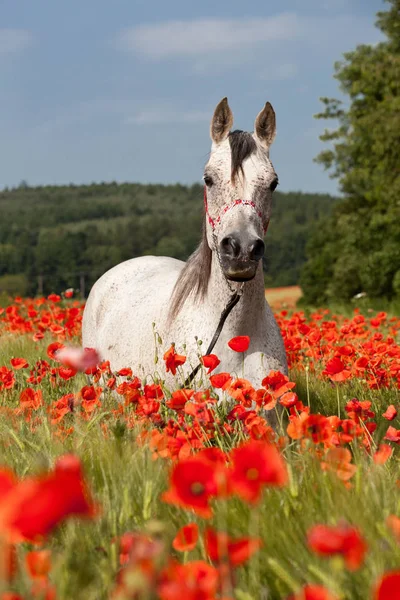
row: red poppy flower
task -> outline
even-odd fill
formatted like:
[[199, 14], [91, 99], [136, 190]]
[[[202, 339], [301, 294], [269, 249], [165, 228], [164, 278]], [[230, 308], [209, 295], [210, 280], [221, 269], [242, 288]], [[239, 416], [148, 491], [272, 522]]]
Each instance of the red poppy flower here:
[[190, 523], [179, 530], [172, 543], [173, 548], [178, 551], [183, 552], [191, 551], [196, 547], [199, 535], [199, 531], [197, 523]]
[[247, 351], [249, 347], [250, 343], [250, 337], [248, 336], [237, 336], [228, 341], [228, 345], [233, 351], [238, 352], [238, 353]]
[[256, 397], [256, 393], [253, 387], [250, 382], [243, 378], [239, 378], [230, 382], [226, 389], [228, 394], [239, 402], [246, 406], [252, 407], [251, 406]]
[[232, 462], [232, 466], [229, 477], [229, 484], [230, 490], [238, 495], [245, 500], [252, 503], [257, 502], [260, 498], [264, 485], [275, 486], [281, 487], [286, 484], [288, 478], [287, 471], [284, 460], [275, 446], [266, 442], [255, 440], [251, 440], [236, 448], [231, 451], [230, 456]]
[[25, 410], [26, 409], [31, 409], [36, 410], [43, 405], [43, 398], [41, 389], [35, 390], [31, 388], [26, 388], [21, 392], [19, 400], [21, 408]]
[[69, 299], [73, 297], [74, 293], [74, 289], [72, 288], [68, 288], [70, 289], [65, 290], [64, 294], [65, 298]]
[[386, 524], [387, 526], [391, 531], [399, 544], [400, 544], [400, 518], [394, 515], [389, 515], [386, 520]]
[[257, 390], [256, 393], [255, 401], [257, 405], [265, 410], [271, 410], [276, 407], [277, 402], [277, 398], [273, 396], [267, 391], [261, 388], [262, 389]]
[[305, 436], [311, 438], [314, 443], [319, 443], [328, 441], [331, 437], [332, 433], [332, 429], [331, 424], [328, 418], [323, 415], [319, 414], [310, 414], [304, 423], [304, 428]]
[[99, 399], [103, 390], [101, 387], [94, 388], [94, 386], [84, 386], [78, 395], [78, 399], [80, 397], [82, 398], [81, 405], [86, 413], [90, 413], [94, 411], [96, 407], [101, 406], [101, 404]]
[[288, 435], [293, 439], [311, 438], [314, 443], [324, 443], [332, 439], [332, 426], [329, 418], [319, 414], [310, 414], [305, 410], [299, 414], [301, 415], [291, 415], [289, 418], [290, 422], [287, 428]]
[[382, 464], [386, 463], [393, 453], [393, 448], [386, 444], [380, 444], [379, 448], [375, 453], [373, 457], [374, 463], [377, 464]]
[[82, 475], [80, 462], [78, 458], [72, 455], [67, 455], [58, 459], [54, 471], [46, 475], [26, 479], [19, 482], [3, 497], [0, 503], [0, 529], [9, 533], [14, 542], [23, 540], [34, 541], [39, 537], [45, 536], [64, 519], [71, 515], [78, 515], [88, 517], [94, 516], [95, 509]]
[[203, 404], [208, 405], [216, 403], [216, 399], [215, 398], [211, 398], [209, 389], [205, 390], [200, 390], [196, 392], [195, 393], [193, 397], [195, 402]]
[[53, 293], [48, 296], [48, 300], [54, 303], [58, 303], [61, 299], [61, 296], [58, 295]]
[[390, 426], [387, 430], [386, 434], [384, 438], [385, 440], [392, 441], [398, 443], [400, 443], [400, 430], [395, 429], [394, 427]]
[[147, 399], [155, 399], [159, 400], [163, 398], [164, 394], [163, 393], [162, 387], [158, 384], [146, 384], [144, 388], [144, 394]]
[[382, 415], [384, 418], [390, 421], [392, 421], [397, 415], [397, 411], [394, 405], [390, 405], [387, 409]]
[[[131, 552], [134, 545], [137, 541], [137, 534], [132, 532], [126, 532], [118, 539], [119, 545], [119, 559], [120, 565], [126, 565], [129, 561]], [[113, 542], [118, 540], [114, 539]]]
[[323, 374], [328, 376], [332, 381], [339, 382], [345, 381], [351, 377], [351, 372], [345, 369], [345, 366], [339, 357], [335, 357], [329, 361], [326, 365]]
[[228, 385], [232, 378], [230, 374], [228, 373], [222, 372], [224, 373], [220, 373], [210, 376], [210, 382], [213, 387], [219, 389], [224, 389]]
[[323, 586], [311, 584], [307, 584], [298, 592], [294, 595], [288, 597], [287, 600], [338, 600], [337, 596], [333, 594]]
[[251, 538], [242, 538], [235, 540], [231, 538], [224, 532], [217, 532], [211, 528], [207, 528], [205, 535], [205, 543], [207, 553], [212, 562], [219, 564], [228, 562], [233, 567], [239, 566], [247, 561], [262, 545], [261, 539]]
[[209, 518], [213, 515], [209, 503], [212, 498], [218, 496], [222, 468], [220, 464], [215, 464], [198, 455], [184, 459], [175, 465], [170, 476], [170, 488], [162, 496], [163, 501], [172, 504], [187, 508], [192, 508], [200, 517]]
[[346, 565], [349, 570], [356, 570], [362, 565], [367, 549], [367, 544], [357, 528], [349, 526], [348, 524], [342, 524], [335, 526], [329, 526], [320, 524], [313, 527], [308, 531], [307, 539], [309, 547], [317, 554], [324, 556], [331, 556], [335, 554], [339, 554], [343, 556]]
[[74, 377], [77, 373], [78, 372], [74, 369], [69, 367], [60, 367], [58, 370], [58, 374], [62, 379], [67, 381], [68, 380]]
[[206, 355], [202, 357], [201, 356], [201, 361], [205, 368], [207, 368], [207, 374], [210, 374], [220, 363], [221, 362], [218, 357], [214, 354], [209, 354], [211, 355]]
[[120, 369], [117, 373], [118, 376], [127, 376], [132, 377], [132, 369], [130, 368], [122, 368], [124, 369]]
[[18, 370], [29, 367], [29, 365], [25, 358], [14, 358], [9, 361], [15, 370]]
[[65, 347], [63, 343], [57, 342], [53, 342], [48, 346], [47, 350], [47, 354], [51, 359], [56, 360], [57, 360], [56, 355], [57, 351], [58, 351]]
[[326, 457], [326, 461], [320, 463], [323, 470], [329, 470], [335, 472], [338, 478], [343, 481], [347, 481], [354, 475], [357, 470], [357, 466], [351, 463], [352, 457], [350, 450], [346, 448], [335, 447], [328, 450]]
[[355, 372], [363, 373], [367, 368], [369, 365], [369, 360], [366, 356], [362, 356], [357, 359], [353, 365], [353, 368]]
[[295, 383], [289, 381], [288, 377], [279, 371], [271, 371], [267, 377], [262, 380], [262, 386], [263, 386], [271, 390], [271, 393], [278, 398], [295, 387]]
[[32, 579], [46, 579], [50, 571], [51, 567], [51, 554], [50, 550], [41, 550], [35, 551], [28, 552], [25, 558], [27, 570], [29, 575]]
[[214, 600], [216, 597], [219, 580], [217, 569], [203, 561], [195, 561], [187, 563], [183, 565], [172, 561], [162, 572], [157, 590], [157, 597], [161, 600], [180, 600], [183, 598], [186, 600]]
[[175, 410], [182, 410], [187, 402], [193, 395], [195, 391], [188, 389], [180, 389], [173, 392], [171, 399], [165, 402], [168, 407]]
[[377, 585], [374, 597], [374, 600], [400, 600], [400, 570], [395, 571], [391, 571], [387, 572], [382, 576]]
[[365, 421], [370, 418], [375, 418], [375, 413], [370, 410], [372, 403], [369, 401], [360, 401], [354, 398], [345, 404], [345, 409], [348, 414], [350, 418], [357, 422], [361, 419], [361, 420]]
[[176, 368], [182, 365], [186, 362], [186, 357], [175, 353], [175, 348], [173, 344], [170, 349], [164, 354], [164, 359], [166, 366], [166, 371], [172, 373], [172, 375], [176, 375]]
[[296, 406], [299, 400], [297, 394], [293, 392], [286, 392], [280, 397], [279, 402], [279, 403], [287, 408], [291, 407]]

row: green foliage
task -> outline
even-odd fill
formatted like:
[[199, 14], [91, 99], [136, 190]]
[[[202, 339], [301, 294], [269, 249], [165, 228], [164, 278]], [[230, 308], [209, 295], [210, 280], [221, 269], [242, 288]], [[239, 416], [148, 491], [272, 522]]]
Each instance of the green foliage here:
[[399, 294], [398, 275], [400, 268], [400, 173], [398, 160], [400, 149], [400, 0], [387, 0], [391, 8], [386, 12], [378, 13], [377, 24], [388, 37], [386, 41], [374, 46], [359, 45], [353, 52], [346, 53], [342, 62], [336, 63], [335, 68], [341, 91], [349, 97], [349, 105], [345, 106], [338, 100], [322, 98], [325, 109], [317, 118], [337, 120], [340, 126], [335, 130], [326, 130], [320, 139], [331, 144], [330, 149], [324, 151], [315, 159], [338, 178], [344, 200], [337, 204], [332, 215], [325, 225], [326, 237], [316, 233], [310, 241], [307, 251], [308, 260], [302, 274], [301, 283], [306, 300], [315, 303], [331, 300], [348, 300], [356, 293], [365, 292], [371, 297], [385, 297], [389, 299]]
[[[17, 188], [0, 192], [0, 276], [24, 274], [28, 281], [28, 289], [22, 288], [29, 294], [40, 292], [49, 293], [71, 287], [78, 288], [83, 275], [87, 289], [107, 270], [122, 261], [142, 255], [165, 255], [184, 260], [192, 253], [200, 239], [203, 208], [201, 186], [120, 184], [114, 183], [83, 186], [51, 186], [31, 188], [26, 183]], [[334, 199], [327, 195], [275, 192], [272, 220], [266, 242], [266, 284], [274, 286], [297, 284], [301, 267], [305, 260], [305, 249], [307, 238], [322, 216], [330, 212]]]

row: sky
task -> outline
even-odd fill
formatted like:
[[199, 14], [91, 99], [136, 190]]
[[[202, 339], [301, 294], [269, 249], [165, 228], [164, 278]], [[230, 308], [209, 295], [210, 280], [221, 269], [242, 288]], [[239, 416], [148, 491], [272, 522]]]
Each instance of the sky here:
[[320, 96], [340, 97], [337, 81], [333, 77], [334, 63], [360, 43], [374, 44], [382, 38], [374, 25], [376, 12], [385, 8], [382, 0], [218, 0], [167, 0], [0, 0], [0, 188], [17, 186], [21, 181], [34, 185], [124, 181], [150, 183], [200, 182], [210, 148], [209, 126], [214, 107], [226, 95], [235, 117], [234, 128], [253, 131], [255, 117], [267, 100], [273, 104], [277, 117], [277, 136], [269, 154], [279, 177], [281, 191], [337, 192], [337, 183], [313, 159], [324, 146], [318, 139], [324, 128], [335, 125], [312, 118], [321, 109]]

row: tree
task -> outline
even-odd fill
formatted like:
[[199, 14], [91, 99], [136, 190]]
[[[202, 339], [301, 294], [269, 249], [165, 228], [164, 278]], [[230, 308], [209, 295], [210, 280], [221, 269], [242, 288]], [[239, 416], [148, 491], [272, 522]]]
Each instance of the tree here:
[[306, 301], [316, 303], [334, 299], [347, 300], [359, 292], [365, 292], [370, 296], [390, 298], [400, 293], [400, 170], [399, 166], [400, 146], [400, 0], [386, 0], [390, 5], [390, 10], [377, 13], [377, 25], [386, 36], [386, 40], [374, 46], [363, 45], [344, 55], [344, 60], [335, 64], [335, 77], [339, 82], [341, 91], [350, 98], [348, 106], [339, 100], [323, 98], [324, 110], [317, 118], [337, 120], [339, 126], [334, 131], [326, 130], [320, 139], [331, 144], [331, 148], [320, 153], [316, 160], [331, 172], [331, 176], [337, 178], [344, 199], [336, 205], [332, 214], [322, 226], [323, 234], [316, 232], [309, 241], [307, 252], [308, 260], [302, 271], [301, 283]]

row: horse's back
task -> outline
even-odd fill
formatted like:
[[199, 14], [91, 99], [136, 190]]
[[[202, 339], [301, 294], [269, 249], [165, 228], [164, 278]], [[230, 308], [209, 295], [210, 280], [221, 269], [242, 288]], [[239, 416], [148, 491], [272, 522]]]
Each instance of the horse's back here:
[[130, 365], [136, 348], [143, 347], [148, 341], [152, 341], [152, 323], [163, 324], [166, 318], [172, 291], [184, 263], [175, 259], [166, 257], [144, 256], [123, 262], [106, 272], [94, 285], [89, 295], [84, 312], [82, 328], [82, 342], [84, 347], [95, 347], [103, 357], [111, 361], [113, 368]]

